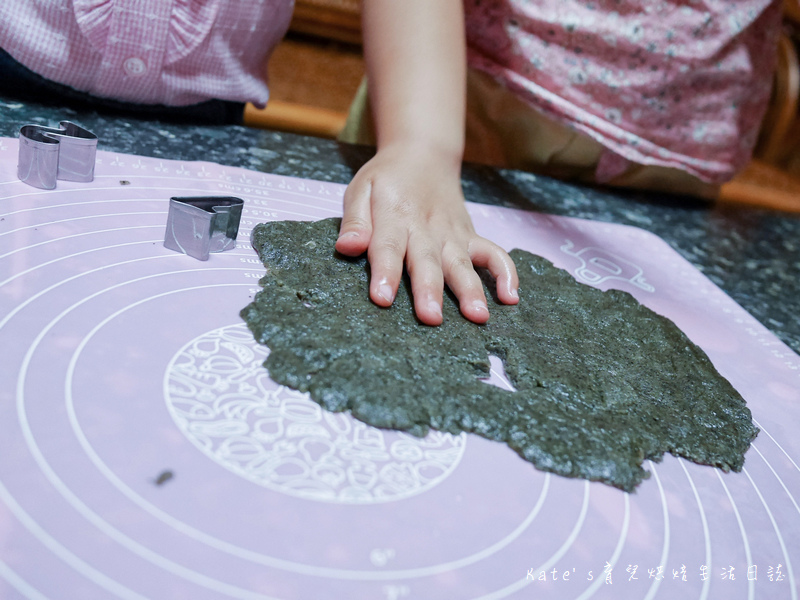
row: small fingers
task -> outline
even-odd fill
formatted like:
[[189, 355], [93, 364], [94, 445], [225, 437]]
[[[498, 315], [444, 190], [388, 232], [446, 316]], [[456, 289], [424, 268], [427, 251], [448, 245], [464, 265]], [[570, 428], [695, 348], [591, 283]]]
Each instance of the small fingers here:
[[427, 325], [436, 326], [442, 324], [442, 305], [444, 282], [444, 277], [442, 271], [441, 250], [431, 245], [423, 246], [422, 244], [416, 245], [412, 243], [409, 249], [407, 264], [413, 294], [415, 314], [420, 321]]
[[338, 252], [348, 256], [358, 256], [366, 252], [369, 246], [373, 231], [370, 202], [370, 197], [372, 185], [368, 179], [356, 177], [346, 189], [343, 202], [343, 215], [338, 238], [335, 247]]
[[464, 317], [473, 322], [480, 324], [487, 322], [490, 316], [482, 284], [480, 278], [474, 269], [470, 256], [463, 249], [445, 247], [443, 254], [444, 277], [448, 286], [458, 299], [461, 313]]
[[469, 253], [471, 261], [476, 267], [487, 268], [495, 279], [498, 299], [505, 304], [517, 304], [519, 300], [518, 288], [519, 284], [518, 274], [514, 263], [510, 256], [499, 246], [484, 238], [477, 237], [469, 243]]
[[385, 233], [379, 231], [373, 236], [375, 241], [369, 246], [368, 255], [371, 276], [370, 287], [370, 297], [378, 306], [389, 307], [394, 300], [403, 272], [403, 267], [407, 246], [407, 239], [397, 232]]

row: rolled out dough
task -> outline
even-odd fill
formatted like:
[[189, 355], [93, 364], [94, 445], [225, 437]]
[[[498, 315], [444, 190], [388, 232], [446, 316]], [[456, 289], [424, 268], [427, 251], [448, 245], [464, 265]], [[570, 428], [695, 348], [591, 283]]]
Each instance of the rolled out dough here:
[[[345, 411], [371, 425], [424, 435], [430, 427], [455, 434], [465, 431], [505, 443], [538, 468], [565, 476], [601, 481], [630, 492], [649, 474], [641, 466], [645, 459], [660, 460], [665, 452], [726, 470], [741, 470], [745, 452], [757, 433], [744, 400], [698, 348], [672, 322], [639, 304], [628, 292], [601, 291], [582, 284], [541, 257], [517, 249], [511, 252], [520, 276], [520, 303], [514, 307], [493, 303], [489, 323], [481, 326], [464, 320], [453, 297], [445, 296], [443, 325], [436, 327], [423, 326], [414, 317], [408, 280], [404, 280], [392, 308], [378, 308], [368, 298], [369, 269], [365, 258], [349, 259], [333, 252], [340, 220], [332, 219], [315, 222], [274, 222], [256, 226], [251, 239], [267, 270], [260, 293], [241, 313], [257, 340], [271, 348], [265, 365], [274, 381], [308, 393], [326, 410]], [[499, 356], [516, 391], [503, 390], [480, 381], [489, 374], [489, 354]], [[491, 279], [484, 278], [489, 298], [495, 298]]]

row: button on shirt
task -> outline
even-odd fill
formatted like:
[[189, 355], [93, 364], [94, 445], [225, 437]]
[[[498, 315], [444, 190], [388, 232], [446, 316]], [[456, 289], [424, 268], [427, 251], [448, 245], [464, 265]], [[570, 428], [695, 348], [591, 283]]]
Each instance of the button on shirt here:
[[269, 54], [286, 32], [293, 7], [292, 0], [4, 0], [0, 5], [0, 46], [20, 63], [45, 78], [97, 96], [135, 103], [180, 106], [215, 99], [265, 104], [268, 98], [265, 65]]

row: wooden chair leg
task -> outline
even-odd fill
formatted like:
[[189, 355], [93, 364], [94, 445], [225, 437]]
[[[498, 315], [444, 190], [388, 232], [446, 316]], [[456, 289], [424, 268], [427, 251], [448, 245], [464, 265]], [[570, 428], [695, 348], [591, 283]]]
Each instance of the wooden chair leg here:
[[326, 138], [335, 139], [344, 125], [347, 117], [347, 113], [320, 108], [273, 100], [269, 102], [266, 108], [260, 109], [249, 103], [245, 106], [244, 119], [244, 124], [251, 127], [284, 131]]
[[792, 128], [798, 117], [798, 104], [800, 100], [800, 63], [793, 41], [784, 33], [779, 39], [778, 50], [778, 62], [772, 99], [769, 110], [762, 125], [762, 136], [757, 149], [757, 156], [762, 160], [774, 164], [780, 161], [785, 152], [786, 141], [791, 142], [787, 135]]
[[800, 213], [800, 178], [778, 168], [758, 160], [753, 160], [744, 171], [731, 181], [725, 184], [721, 188], [718, 200], [719, 204], [742, 205], [794, 213]]

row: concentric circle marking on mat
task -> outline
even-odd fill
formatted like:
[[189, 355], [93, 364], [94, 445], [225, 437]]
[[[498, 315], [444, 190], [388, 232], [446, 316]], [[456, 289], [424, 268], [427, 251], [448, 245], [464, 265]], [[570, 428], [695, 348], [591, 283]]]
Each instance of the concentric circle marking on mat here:
[[424, 440], [402, 433], [380, 431], [353, 419], [349, 415], [328, 413], [305, 394], [273, 383], [262, 365], [270, 350], [257, 344], [245, 325], [233, 325], [208, 332], [189, 342], [171, 360], [166, 372], [165, 399], [170, 413], [181, 431], [212, 460], [252, 482], [283, 493], [307, 499], [346, 504], [368, 504], [399, 500], [426, 491], [445, 479], [455, 469], [464, 453], [466, 437], [432, 431]]

